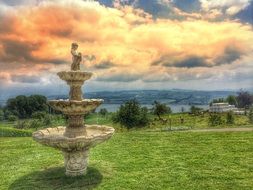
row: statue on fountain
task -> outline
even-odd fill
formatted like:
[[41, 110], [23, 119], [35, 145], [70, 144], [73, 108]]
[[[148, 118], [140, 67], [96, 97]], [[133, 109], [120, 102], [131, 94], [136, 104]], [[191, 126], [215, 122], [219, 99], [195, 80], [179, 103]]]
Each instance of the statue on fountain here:
[[72, 43], [71, 47], [72, 61], [73, 61], [71, 67], [71, 69], [72, 71], [76, 71], [80, 70], [80, 64], [82, 60], [82, 54], [79, 52], [77, 52], [78, 46], [78, 44], [76, 43]]
[[73, 62], [71, 66], [71, 71], [63, 71], [56, 74], [70, 86], [69, 100], [51, 100], [47, 102], [52, 108], [63, 113], [68, 119], [67, 126], [62, 126], [40, 130], [33, 133], [33, 139], [41, 144], [61, 150], [64, 156], [66, 172], [66, 176], [77, 176], [84, 175], [87, 170], [88, 160], [90, 148], [91, 148], [111, 138], [114, 132], [113, 127], [94, 125], [88, 125], [84, 123], [84, 116], [88, 113], [96, 109], [104, 101], [100, 99], [83, 99], [82, 86], [86, 80], [90, 79], [93, 73], [80, 71], [80, 63], [82, 59], [82, 54], [77, 52], [78, 44], [72, 43], [71, 53], [73, 57]]

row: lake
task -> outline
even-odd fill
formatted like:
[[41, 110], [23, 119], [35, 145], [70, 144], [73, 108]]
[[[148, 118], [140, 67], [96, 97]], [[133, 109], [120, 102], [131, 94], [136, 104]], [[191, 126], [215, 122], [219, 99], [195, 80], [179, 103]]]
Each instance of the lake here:
[[[182, 108], [183, 108], [185, 112], [189, 111], [191, 106], [192, 105], [168, 105], [172, 110], [173, 113], [178, 113], [182, 112]], [[97, 108], [97, 112], [98, 111], [103, 108], [105, 108], [110, 112], [116, 112], [119, 108], [121, 104], [103, 104]], [[207, 110], [209, 107], [209, 105], [198, 105], [195, 107], [204, 108], [202, 109]], [[140, 106], [144, 106], [150, 109], [151, 108], [154, 106], [150, 104], [144, 104]]]

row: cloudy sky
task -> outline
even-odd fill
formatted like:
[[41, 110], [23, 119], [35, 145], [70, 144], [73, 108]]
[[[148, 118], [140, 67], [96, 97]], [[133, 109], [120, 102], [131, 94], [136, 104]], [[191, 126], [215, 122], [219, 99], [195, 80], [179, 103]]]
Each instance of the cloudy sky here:
[[72, 42], [79, 42], [79, 50], [83, 53], [85, 60], [82, 65], [82, 69], [94, 72], [94, 77], [85, 86], [86, 91], [120, 90], [127, 89], [170, 89], [175, 88], [205, 90], [236, 90], [241, 88], [248, 89], [253, 89], [253, 0], [104, 0], [94, 1], [72, 0], [0, 0], [0, 99], [18, 94], [41, 93], [48, 95], [67, 93], [67, 86], [57, 78], [56, 73], [63, 70], [69, 69], [71, 63], [70, 46]]

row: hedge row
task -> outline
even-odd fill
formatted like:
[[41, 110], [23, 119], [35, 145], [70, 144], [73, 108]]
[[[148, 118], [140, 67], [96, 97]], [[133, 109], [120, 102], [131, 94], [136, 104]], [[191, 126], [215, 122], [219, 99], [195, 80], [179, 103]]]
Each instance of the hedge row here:
[[0, 137], [31, 137], [32, 135], [32, 131], [26, 130], [21, 130], [13, 128], [5, 127], [0, 127]]

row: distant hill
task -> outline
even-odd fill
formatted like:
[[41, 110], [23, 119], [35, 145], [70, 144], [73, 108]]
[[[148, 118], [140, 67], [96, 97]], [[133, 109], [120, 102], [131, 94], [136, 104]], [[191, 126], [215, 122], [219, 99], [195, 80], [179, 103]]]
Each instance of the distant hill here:
[[[136, 99], [142, 104], [151, 104], [156, 100], [167, 104], [184, 105], [207, 105], [212, 99], [228, 97], [226, 96], [230, 95], [234, 95], [237, 93], [233, 91], [202, 91], [186, 90], [175, 89], [171, 90], [150, 90], [118, 91], [109, 91], [93, 92], [85, 93], [85, 98], [95, 98], [104, 99], [104, 104], [121, 104], [131, 99]], [[67, 99], [69, 95], [56, 95], [54, 96], [49, 96], [48, 99]]]

